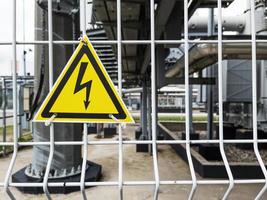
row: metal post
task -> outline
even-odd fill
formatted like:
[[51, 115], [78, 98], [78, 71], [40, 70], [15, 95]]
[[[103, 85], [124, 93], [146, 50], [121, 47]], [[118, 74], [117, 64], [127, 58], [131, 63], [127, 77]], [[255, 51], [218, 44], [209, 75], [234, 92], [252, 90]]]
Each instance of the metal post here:
[[142, 114], [143, 110], [143, 102], [142, 101], [143, 97], [141, 96], [143, 96], [143, 92], [138, 93], [141, 94], [139, 96], [139, 100], [140, 104], [139, 102], [139, 108], [140, 122], [140, 130], [143, 131], [141, 130], [143, 126], [143, 112]]
[[142, 126], [142, 139], [147, 139], [147, 88], [146, 81], [145, 78], [142, 84], [143, 84], [143, 91], [141, 97], [142, 95], [142, 113], [141, 111], [142, 117], [142, 124], [141, 122]]
[[231, 191], [234, 186], [233, 176], [224, 150], [224, 146], [223, 127], [223, 101], [222, 97], [223, 89], [223, 77], [222, 58], [222, 5], [221, 0], [217, 0], [218, 6], [218, 91], [219, 111], [219, 145], [220, 151], [222, 158], [229, 180], [229, 185], [223, 197], [224, 200], [227, 199]]
[[193, 110], [192, 105], [193, 101], [192, 103], [193, 89], [193, 85], [189, 85], [189, 114], [190, 130], [190, 134], [196, 133], [195, 132], [193, 122]]
[[13, 148], [13, 154], [7, 171], [6, 174], [4, 182], [4, 187], [5, 191], [9, 197], [10, 199], [15, 200], [15, 198], [9, 189], [9, 183], [12, 172], [15, 162], [17, 155], [18, 150], [17, 125], [17, 86], [16, 61], [17, 57], [16, 44], [16, 0], [12, 0], [12, 17], [13, 15], [12, 24], [12, 56], [13, 62], [12, 71], [12, 75], [13, 95], [13, 143], [14, 141]]
[[[23, 106], [23, 100], [21, 100], [22, 94], [22, 88], [20, 84], [18, 88], [17, 86], [18, 92], [17, 90], [18, 98], [18, 105], [17, 103], [18, 107], [17, 109], [18, 121], [18, 137], [19, 139], [22, 135], [22, 122]], [[25, 79], [24, 81], [26, 81]]]
[[[152, 121], [151, 116], [151, 93], [150, 88], [148, 88], [147, 103], [147, 112], [148, 128], [148, 140], [151, 141], [152, 137], [152, 126], [151, 119]], [[150, 146], [149, 144], [149, 152], [152, 154], [151, 144]]]

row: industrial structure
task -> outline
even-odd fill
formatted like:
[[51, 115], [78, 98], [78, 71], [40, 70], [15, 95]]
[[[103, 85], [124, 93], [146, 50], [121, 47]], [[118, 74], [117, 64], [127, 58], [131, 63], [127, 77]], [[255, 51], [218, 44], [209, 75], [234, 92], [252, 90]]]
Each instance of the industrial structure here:
[[[267, 188], [267, 178], [266, 161], [261, 156], [259, 150], [266, 151], [267, 133], [267, 62], [267, 33], [266, 10], [267, 2], [263, 0], [246, 0], [242, 1], [246, 8], [239, 14], [223, 14], [234, 4], [235, 0], [79, 0], [35, 0], [35, 37], [33, 41], [16, 41], [16, 0], [13, 0], [13, 40], [0, 43], [0, 45], [12, 45], [13, 53], [13, 77], [1, 77], [1, 88], [3, 116], [3, 139], [0, 146], [13, 146], [12, 158], [4, 182], [0, 184], [11, 199], [15, 198], [9, 187], [16, 187], [24, 193], [45, 193], [47, 198], [51, 199], [50, 193], [65, 193], [80, 190], [86, 200], [85, 187], [107, 185], [119, 187], [119, 198], [123, 199], [123, 187], [129, 185], [154, 185], [153, 199], [158, 199], [160, 185], [192, 185], [188, 198], [192, 199], [198, 184], [224, 184], [229, 185], [222, 198], [227, 199], [235, 184], [264, 183], [256, 198], [261, 199]], [[135, 140], [124, 141], [122, 135], [123, 124], [101, 125], [77, 123], [55, 123], [51, 120], [48, 124], [31, 121], [74, 51], [84, 34], [88, 36], [112, 81], [136, 120]], [[123, 146], [127, 144], [136, 145], [136, 151], [152, 155], [154, 180], [150, 181], [123, 181]], [[158, 165], [157, 146], [162, 144], [171, 145], [178, 155], [188, 163], [191, 179], [183, 181], [169, 180], [160, 180]], [[106, 167], [86, 159], [88, 145], [111, 145], [118, 145], [118, 180], [113, 182], [101, 182], [101, 170]], [[19, 77], [16, 73], [16, 44], [34, 44], [34, 77], [28, 76]], [[255, 163], [245, 165], [229, 161], [225, 145], [232, 145], [236, 148], [249, 151], [256, 154]], [[31, 163], [18, 171], [13, 171], [19, 146], [33, 146], [33, 153]], [[87, 134], [94, 132], [101, 136], [101, 131], [118, 135], [118, 141], [88, 141]], [[14, 135], [11, 143], [6, 140], [6, 109], [13, 109], [13, 128]], [[170, 120], [173, 116], [182, 120], [179, 130], [173, 125], [162, 123], [161, 115]], [[21, 143], [22, 128], [32, 130], [33, 141]], [[194, 122], [194, 116], [202, 116], [202, 125]], [[213, 180], [197, 180], [196, 173]], [[201, 8], [204, 15], [197, 14]], [[7, 94], [13, 92], [12, 99]], [[247, 175], [246, 170], [254, 171]]]

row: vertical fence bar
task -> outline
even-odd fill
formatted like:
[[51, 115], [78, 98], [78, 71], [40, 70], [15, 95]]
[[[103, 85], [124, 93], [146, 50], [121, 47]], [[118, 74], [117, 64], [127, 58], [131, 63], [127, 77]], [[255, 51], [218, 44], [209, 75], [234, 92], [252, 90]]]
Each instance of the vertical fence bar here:
[[157, 138], [157, 118], [156, 107], [157, 109], [156, 100], [157, 96], [156, 94], [157, 90], [156, 85], [156, 75], [155, 54], [155, 31], [154, 6], [154, 0], [150, 0], [150, 22], [151, 42], [151, 92], [152, 112], [152, 151], [153, 163], [155, 182], [155, 188], [154, 195], [153, 199], [156, 200], [158, 199], [159, 184], [159, 171], [158, 167], [157, 150], [157, 146], [156, 142]]
[[222, 5], [221, 0], [217, 0], [218, 10], [218, 91], [219, 111], [219, 147], [220, 151], [225, 167], [229, 180], [229, 185], [222, 199], [227, 199], [229, 194], [234, 186], [234, 181], [233, 176], [224, 150], [223, 123], [223, 104], [222, 93], [223, 81], [222, 56]]
[[[121, 31], [122, 33], [121, 26], [121, 0], [117, 0], [117, 55], [118, 75], [118, 83], [119, 95], [122, 96], [122, 44], [121, 39], [122, 41], [122, 36]], [[119, 191], [119, 199], [122, 200], [123, 200], [123, 155], [122, 132], [122, 128], [120, 124], [119, 124], [118, 128], [119, 134], [119, 169], [118, 173]]]
[[80, 184], [81, 182], [80, 189], [84, 200], [87, 200], [87, 197], [85, 191], [85, 178], [86, 170], [87, 160], [88, 152], [87, 148], [88, 138], [88, 128], [86, 123], [84, 123], [83, 126], [83, 159], [82, 166], [81, 177]]
[[261, 199], [267, 188], [267, 172], [265, 166], [265, 165], [259, 152], [258, 144], [257, 121], [257, 67], [256, 44], [257, 46], [256, 39], [256, 35], [255, 14], [255, 0], [251, 0], [250, 2], [251, 6], [251, 28], [252, 48], [252, 106], [253, 112], [252, 110], [253, 118], [253, 146], [255, 154], [264, 176], [265, 180], [265, 184], [261, 190], [259, 192], [255, 198], [256, 200]]
[[[49, 86], [50, 90], [52, 89], [53, 85], [53, 27], [52, 4], [52, 0], [48, 0], [48, 38], [49, 44], [48, 42], [49, 68]], [[50, 151], [45, 172], [43, 180], [43, 190], [45, 194], [47, 199], [50, 200], [52, 199], [48, 189], [48, 182], [51, 166], [54, 154], [55, 147], [54, 146], [54, 126], [53, 121], [50, 125]]]
[[5, 177], [4, 184], [4, 188], [10, 199], [15, 200], [14, 196], [9, 189], [9, 183], [12, 172], [15, 162], [17, 156], [18, 148], [18, 137], [17, 133], [18, 129], [17, 124], [17, 85], [16, 64], [16, 58], [17, 54], [16, 49], [16, 0], [13, 0], [12, 3], [13, 3], [12, 8], [12, 18], [13, 16], [12, 25], [12, 56], [13, 62], [12, 71], [12, 75], [13, 95], [13, 139], [14, 143], [13, 148], [13, 154]]
[[[88, 130], [87, 123], [84, 123], [83, 126], [83, 156], [82, 167], [80, 183], [80, 189], [84, 200], [87, 200], [87, 197], [85, 191], [85, 178], [87, 161], [88, 151], [87, 146], [88, 148]], [[82, 32], [82, 40], [86, 33], [86, 0], [80, 0], [80, 22], [81, 27], [80, 28]]]
[[185, 103], [186, 123], [186, 152], [188, 160], [189, 167], [192, 179], [192, 186], [188, 199], [192, 199], [194, 195], [195, 191], [197, 187], [197, 183], [196, 176], [194, 168], [190, 150], [190, 116], [189, 118], [190, 112], [190, 107], [189, 103], [190, 103], [189, 95], [190, 90], [189, 81], [189, 57], [188, 50], [189, 52], [188, 25], [188, 1], [184, 0], [184, 60], [185, 58], [184, 63], [185, 64], [184, 69], [185, 69], [184, 73], [185, 77]]

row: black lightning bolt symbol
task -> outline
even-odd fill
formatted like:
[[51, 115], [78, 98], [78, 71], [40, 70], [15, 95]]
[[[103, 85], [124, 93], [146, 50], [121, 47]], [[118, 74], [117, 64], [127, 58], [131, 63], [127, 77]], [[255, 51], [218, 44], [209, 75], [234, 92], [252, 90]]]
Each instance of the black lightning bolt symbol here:
[[82, 80], [86, 70], [88, 63], [89, 62], [82, 62], [80, 68], [79, 72], [78, 77], [74, 91], [74, 95], [75, 94], [81, 90], [85, 88], [86, 88], [86, 96], [84, 102], [85, 109], [87, 109], [90, 103], [89, 99], [92, 82], [92, 80], [89, 81], [85, 83], [81, 84]]

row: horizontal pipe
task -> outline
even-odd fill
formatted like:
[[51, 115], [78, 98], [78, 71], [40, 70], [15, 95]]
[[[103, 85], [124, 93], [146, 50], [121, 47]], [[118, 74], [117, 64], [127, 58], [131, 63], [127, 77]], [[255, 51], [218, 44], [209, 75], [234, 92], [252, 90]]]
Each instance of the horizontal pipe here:
[[[198, 44], [191, 48], [189, 53], [189, 67], [190, 65], [189, 73], [191, 74], [195, 72], [199, 71], [217, 62], [218, 58], [217, 59], [218, 49], [217, 44], [208, 44]], [[251, 43], [224, 43], [222, 49], [223, 59], [251, 59]], [[182, 57], [166, 72], [165, 76], [167, 77], [182, 76], [184, 71], [184, 57]], [[257, 59], [263, 60], [267, 59], [267, 43], [257, 43]]]
[[[244, 13], [243, 15], [233, 16], [224, 16], [222, 20], [222, 26], [224, 31], [235, 31], [241, 33], [244, 29], [246, 25], [246, 17]], [[198, 32], [196, 33], [203, 32], [207, 33], [208, 20], [208, 16], [192, 16], [189, 21], [188, 26], [190, 33], [193, 32]], [[215, 28], [217, 27], [218, 23], [218, 21], [217, 16], [214, 16], [214, 23]]]
[[141, 88], [131, 88], [127, 89], [122, 89], [122, 93], [126, 94], [127, 93], [140, 93], [144, 90]]

